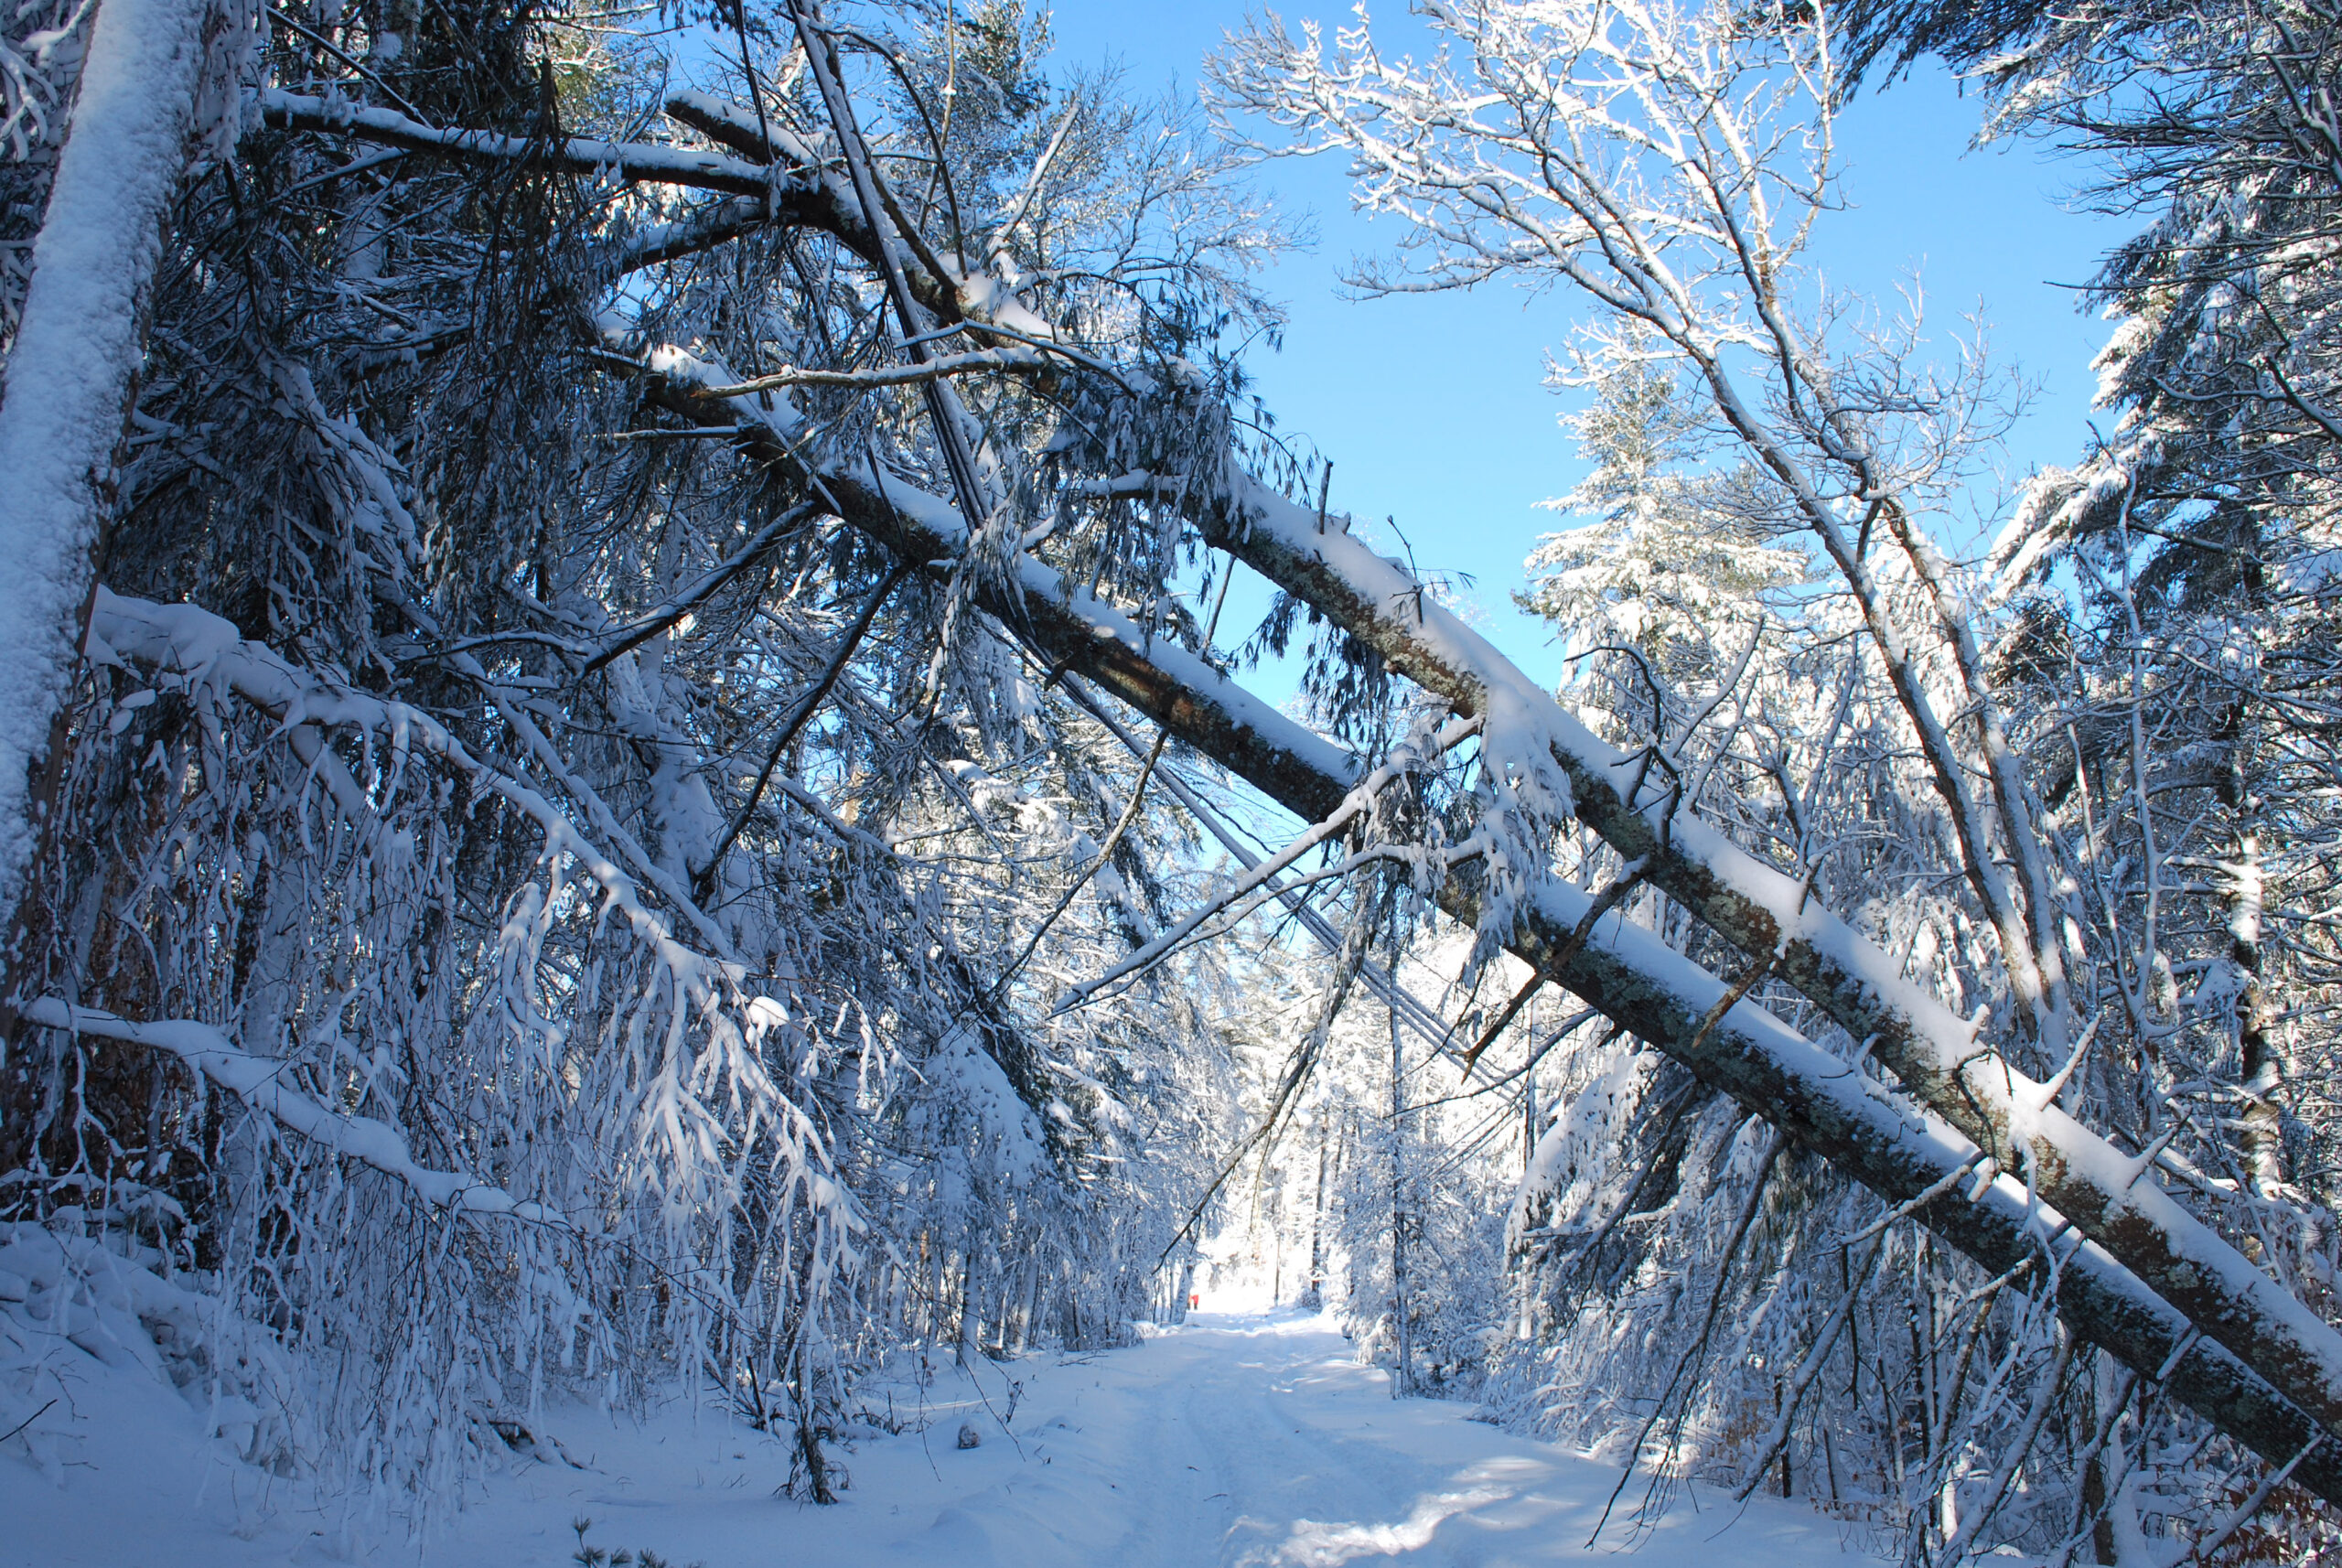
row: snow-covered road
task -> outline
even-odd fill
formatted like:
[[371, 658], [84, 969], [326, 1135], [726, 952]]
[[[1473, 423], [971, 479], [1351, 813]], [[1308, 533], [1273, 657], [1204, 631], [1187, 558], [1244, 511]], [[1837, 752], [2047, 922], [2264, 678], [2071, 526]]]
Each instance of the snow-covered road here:
[[[1350, 1345], [1320, 1317], [1197, 1316], [1186, 1327], [1037, 1381], [1031, 1395], [1047, 1412], [1021, 1462], [1003, 1445], [945, 1487], [953, 1495], [932, 1525], [895, 1541], [905, 1560], [1036, 1568], [1043, 1564], [1129, 1563], [1143, 1568], [1283, 1563], [1303, 1568], [1391, 1560], [1414, 1565], [1537, 1563], [1615, 1557], [1623, 1530], [1594, 1552], [1585, 1547], [1617, 1472], [1468, 1420], [1469, 1406], [1430, 1400], [1391, 1401], [1385, 1373], [1357, 1363]], [[1753, 1508], [1714, 1541], [1735, 1510], [1678, 1509], [1638, 1555], [1652, 1567], [1714, 1563], [1786, 1564], [1842, 1555], [1839, 1526], [1804, 1509], [1771, 1503]]]
[[[572, 1521], [590, 1519], [589, 1541], [706, 1568], [943, 1564], [950, 1568], [1199, 1568], [1203, 1565], [1512, 1564], [1614, 1559], [1626, 1536], [1617, 1526], [1593, 1552], [1585, 1543], [1618, 1472], [1471, 1421], [1466, 1404], [1390, 1398], [1384, 1373], [1364, 1366], [1327, 1319], [1288, 1314], [1199, 1316], [1129, 1348], [1074, 1359], [1046, 1355], [980, 1369], [981, 1393], [951, 1368], [895, 1394], [897, 1413], [927, 1421], [924, 1432], [865, 1437], [845, 1458], [854, 1484], [836, 1508], [805, 1507], [774, 1496], [788, 1464], [784, 1446], [714, 1409], [672, 1410], [646, 1424], [576, 1409], [541, 1423], [571, 1462], [526, 1460], [497, 1478], [423, 1550], [424, 1563], [564, 1568], [579, 1547]], [[122, 1568], [230, 1568], [348, 1560], [331, 1520], [225, 1459], [186, 1400], [150, 1377], [135, 1389], [108, 1368], [71, 1458], [45, 1477], [18, 1457], [0, 1457], [0, 1562]], [[1649, 1568], [1773, 1568], [1845, 1557], [1850, 1538], [1842, 1525], [1799, 1504], [1759, 1499], [1745, 1510], [1702, 1492], [1698, 1512], [1682, 1498], [1632, 1560]], [[365, 1561], [415, 1563], [412, 1541], [369, 1540], [358, 1553]], [[963, 1420], [980, 1429], [979, 1447], [953, 1445]]]

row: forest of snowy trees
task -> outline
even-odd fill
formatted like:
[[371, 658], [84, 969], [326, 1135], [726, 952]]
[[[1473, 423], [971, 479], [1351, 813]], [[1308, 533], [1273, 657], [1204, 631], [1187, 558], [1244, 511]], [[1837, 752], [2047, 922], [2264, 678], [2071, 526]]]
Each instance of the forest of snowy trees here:
[[[1420, 1], [1402, 52], [1369, 18], [1258, 20], [1227, 40], [1196, 100], [1047, 70], [1048, 18], [1013, 1], [10, 0], [0, 5], [0, 1463], [44, 1465], [44, 1386], [9, 1314], [58, 1315], [131, 1265], [162, 1369], [194, 1398], [240, 1401], [242, 1460], [332, 1496], [355, 1531], [427, 1534], [549, 1404], [696, 1391], [790, 1442], [792, 1496], [835, 1498], [861, 1382], [895, 1360], [1103, 1348], [1182, 1311], [1206, 1241], [1240, 1236], [1281, 1298], [1333, 1312], [1404, 1393], [1452, 1399], [1613, 1465], [1621, 1541], [1695, 1487], [1801, 1498], [1907, 1563], [2298, 1563], [2342, 1544], [2342, 12], [2326, 0]], [[1396, 243], [1351, 279], [1359, 291], [1535, 290], [1585, 472], [1530, 556], [1531, 608], [1572, 655], [1560, 693], [1527, 679], [1254, 393], [1245, 365], [1281, 321], [1259, 277], [1296, 232], [1261, 191], [1267, 164], [1327, 153]], [[2133, 232], [2090, 286], [2108, 322], [2094, 444], [1993, 501], [2025, 392], [1975, 328], [1812, 264], [1837, 215], [1837, 110], [1939, 60], [1964, 75], [1983, 135], [2031, 139]], [[1275, 593], [1257, 627], [1230, 607], [1240, 572]]]

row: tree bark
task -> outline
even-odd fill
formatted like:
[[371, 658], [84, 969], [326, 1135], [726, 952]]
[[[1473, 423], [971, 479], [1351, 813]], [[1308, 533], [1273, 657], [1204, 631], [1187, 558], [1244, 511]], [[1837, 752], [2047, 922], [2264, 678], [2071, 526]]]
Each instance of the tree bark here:
[[2283, 1116], [2278, 1099], [2283, 1086], [2286, 1066], [2264, 983], [2261, 933], [2264, 895], [2261, 802], [2255, 789], [2251, 726], [2247, 702], [2240, 700], [2229, 722], [2226, 774], [2219, 794], [2234, 816], [2232, 856], [2223, 872], [2231, 960], [2239, 982], [2234, 1005], [2244, 1107], [2238, 1120], [2238, 1141], [2245, 1175], [2261, 1196], [2272, 1196], [2286, 1182], [2283, 1139]]
[[51, 746], [51, 726], [70, 679], [102, 521], [113, 499], [113, 470], [142, 360], [145, 317], [167, 220], [192, 152], [211, 8], [189, 0], [104, 0], [95, 17], [68, 134], [33, 251], [32, 272], [0, 406], [0, 548], [10, 564], [10, 590], [0, 597], [0, 904], [14, 904], [36, 842], [29, 773]]

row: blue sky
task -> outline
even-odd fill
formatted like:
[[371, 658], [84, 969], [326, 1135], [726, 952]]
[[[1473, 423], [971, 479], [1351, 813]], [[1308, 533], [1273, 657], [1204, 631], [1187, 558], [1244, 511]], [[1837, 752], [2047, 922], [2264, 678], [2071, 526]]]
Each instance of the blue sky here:
[[[1580, 468], [1555, 416], [1565, 405], [1542, 385], [1544, 354], [1568, 340], [1573, 306], [1564, 296], [1489, 288], [1469, 294], [1360, 301], [1341, 297], [1338, 274], [1351, 256], [1388, 247], [1395, 231], [1351, 214], [1339, 163], [1322, 159], [1280, 163], [1264, 181], [1289, 209], [1312, 215], [1319, 238], [1313, 251], [1283, 261], [1268, 283], [1292, 311], [1282, 353], [1255, 352], [1249, 362], [1284, 431], [1305, 435], [1334, 461], [1333, 506], [1368, 521], [1394, 516], [1424, 568], [1472, 574], [1487, 634], [1541, 682], [1556, 683], [1563, 668], [1540, 623], [1509, 607], [1529, 549], [1565, 520], [1535, 503], [1569, 489]], [[2035, 466], [2072, 461], [2086, 436], [2103, 323], [2077, 313], [2074, 290], [2125, 231], [2121, 223], [2075, 209], [2066, 198], [2080, 170], [2025, 145], [1970, 152], [1980, 107], [1940, 71], [1920, 71], [1884, 93], [1865, 93], [1839, 123], [1848, 209], [1823, 217], [1810, 255], [1839, 286], [1887, 296], [1918, 272], [1936, 329], [1967, 331], [1962, 317], [1978, 312], [1989, 324], [1993, 354], [2036, 387], [2031, 409], [2010, 437], [2004, 467], [2016, 478]], [[1174, 82], [1192, 93], [1199, 62], [1247, 13], [1239, 0], [1066, 0], [1053, 9], [1059, 67], [1120, 59], [1133, 90]], [[1285, 7], [1287, 20], [1348, 21], [1346, 5], [1316, 3]], [[1240, 591], [1230, 602], [1230, 623], [1250, 626], [1266, 598]], [[1277, 701], [1290, 694], [1290, 672], [1264, 671], [1250, 683]], [[1388, 5], [1374, 13], [1403, 27], [1402, 7]]]

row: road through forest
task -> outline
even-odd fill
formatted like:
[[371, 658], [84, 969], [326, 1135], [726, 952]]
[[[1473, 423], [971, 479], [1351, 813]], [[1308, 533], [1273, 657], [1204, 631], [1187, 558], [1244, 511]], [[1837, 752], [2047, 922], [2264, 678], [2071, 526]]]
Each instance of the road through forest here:
[[[918, 1563], [956, 1568], [1335, 1568], [1341, 1564], [1497, 1565], [1622, 1560], [1644, 1568], [1775, 1568], [1848, 1558], [1858, 1534], [1803, 1503], [1759, 1498], [1746, 1508], [1698, 1487], [1638, 1541], [1617, 1520], [1595, 1548], [1586, 1545], [1618, 1470], [1471, 1420], [1468, 1404], [1429, 1399], [1391, 1400], [1385, 1372], [1362, 1364], [1328, 1318], [1289, 1313], [1197, 1315], [1179, 1328], [1146, 1328], [1136, 1346], [1078, 1357], [1042, 1353], [964, 1373], [946, 1361], [890, 1396], [897, 1434], [865, 1433], [843, 1457], [852, 1483], [838, 1506], [816, 1509], [777, 1497], [788, 1447], [714, 1406], [669, 1408], [645, 1423], [577, 1407], [538, 1418], [535, 1452], [469, 1495], [465, 1510], [418, 1544], [397, 1527], [353, 1537], [332, 1508], [284, 1487], [257, 1491], [188, 1400], [135, 1365], [72, 1368], [86, 1434], [50, 1477], [17, 1460], [0, 1461], [0, 1515], [18, 1522], [0, 1542], [0, 1562], [124, 1568], [220, 1568], [364, 1561], [474, 1565], [570, 1568], [581, 1543], [651, 1552], [678, 1568], [865, 1568]], [[981, 1437], [972, 1449], [955, 1446], [963, 1422]], [[1640, 1493], [1639, 1477], [1621, 1499], [1620, 1519]]]
[[[1488, 1565], [1616, 1559], [1630, 1532], [1617, 1521], [1592, 1552], [1585, 1547], [1618, 1471], [1469, 1420], [1470, 1406], [1427, 1399], [1392, 1401], [1384, 1371], [1358, 1364], [1351, 1346], [1323, 1317], [1197, 1315], [1187, 1326], [1097, 1360], [1086, 1390], [1076, 1368], [1063, 1368], [1036, 1385], [1051, 1412], [1028, 1444], [1028, 1459], [947, 1508], [931, 1530], [954, 1539], [938, 1560], [991, 1564], [1122, 1563], [1155, 1568], [1284, 1564], [1310, 1568], [1371, 1563]], [[1652, 1568], [1805, 1563], [1845, 1554], [1841, 1525], [1805, 1508], [1767, 1500], [1742, 1511], [1724, 1498], [1705, 1497], [1698, 1512], [1684, 1498], [1630, 1559]], [[1639, 1480], [1621, 1498], [1620, 1520], [1641, 1494]]]

